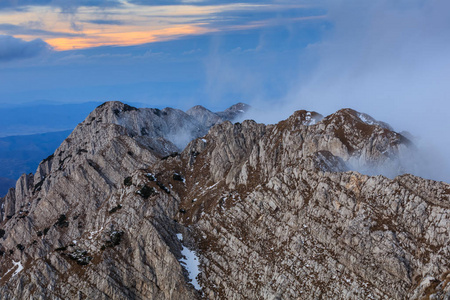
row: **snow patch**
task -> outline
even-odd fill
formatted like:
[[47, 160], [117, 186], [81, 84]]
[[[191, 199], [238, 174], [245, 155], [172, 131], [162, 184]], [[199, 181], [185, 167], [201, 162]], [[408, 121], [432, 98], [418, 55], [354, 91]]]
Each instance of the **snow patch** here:
[[303, 125], [315, 125], [316, 123], [316, 119], [314, 118], [312, 118], [312, 116], [311, 112], [308, 111], [306, 114], [305, 121], [304, 120]]
[[103, 230], [103, 226], [97, 231], [93, 231], [89, 232], [88, 240], [89, 239], [90, 240], [96, 235]]
[[[187, 248], [182, 245], [182, 249], [181, 253], [183, 257], [180, 260], [180, 262], [183, 266], [188, 272], [190, 281], [191, 281], [195, 288], [195, 289], [200, 290], [201, 288], [196, 278], [199, 273], [200, 273], [199, 266], [199, 260], [195, 252]], [[177, 236], [177, 237], [180, 242], [183, 240], [183, 234], [179, 233], [175, 235]]]
[[149, 178], [154, 178], [156, 181], [156, 175], [152, 173], [146, 173], [145, 176]]
[[205, 139], [200, 139], [205, 143], [207, 143], [207, 140]]
[[358, 116], [360, 120], [369, 125], [373, 125], [374, 123], [373, 119], [372, 119], [366, 115], [361, 113], [359, 113]]
[[218, 185], [220, 181], [211, 186], [206, 188], [206, 190], [209, 190], [213, 188]]
[[[19, 274], [24, 268], [21, 262], [19, 261], [17, 262], [13, 260], [13, 267], [8, 270], [3, 276], [3, 277], [10, 273], [10, 272], [16, 268], [15, 272], [13, 274], [10, 279], [15, 276]], [[0, 279], [2, 278], [1, 276]]]
[[16, 267], [17, 267], [17, 268], [13, 275], [11, 276], [13, 277], [19, 274], [24, 268], [20, 261], [16, 262], [13, 260], [14, 267], [12, 268]]

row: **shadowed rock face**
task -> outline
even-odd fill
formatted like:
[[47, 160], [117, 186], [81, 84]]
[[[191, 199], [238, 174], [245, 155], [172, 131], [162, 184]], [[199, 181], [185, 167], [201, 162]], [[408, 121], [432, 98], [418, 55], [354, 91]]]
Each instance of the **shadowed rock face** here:
[[[195, 107], [186, 113], [172, 109], [137, 109], [118, 102], [109, 102], [99, 107], [86, 118], [50, 157], [43, 161], [34, 175], [24, 175], [2, 201], [3, 222], [0, 227], [0, 293], [4, 298], [35, 299], [334, 299], [417, 299], [434, 295], [435, 299], [449, 297], [449, 267], [450, 185], [405, 174], [392, 179], [381, 176], [367, 176], [347, 169], [354, 164], [369, 168], [395, 163], [402, 167], [398, 157], [413, 147], [409, 141], [386, 124], [347, 108], [325, 118], [314, 112], [298, 111], [286, 120], [274, 125], [257, 124], [253, 120], [234, 124], [226, 120], [237, 116], [213, 113], [202, 107]], [[193, 250], [199, 262], [198, 288], [194, 287], [191, 274], [193, 261], [181, 256]], [[177, 153], [184, 137], [192, 140], [181, 153]], [[244, 107], [238, 105], [224, 112], [239, 112]]]

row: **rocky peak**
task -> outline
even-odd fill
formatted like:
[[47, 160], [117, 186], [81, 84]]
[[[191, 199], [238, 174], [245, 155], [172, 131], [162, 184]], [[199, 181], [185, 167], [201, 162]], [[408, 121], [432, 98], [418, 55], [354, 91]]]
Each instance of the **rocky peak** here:
[[240, 102], [238, 103], [233, 105], [224, 111], [225, 112], [246, 112], [252, 107], [244, 103]]
[[351, 126], [358, 129], [358, 135], [362, 137], [362, 138], [366, 138], [372, 134], [377, 130], [376, 134], [380, 134], [383, 129], [386, 134], [390, 133], [398, 135], [397, 134], [390, 125], [384, 122], [378, 121], [369, 115], [364, 113], [358, 112], [352, 109], [346, 108], [347, 109], [342, 109], [331, 115], [325, 118], [323, 121], [325, 124], [340, 128], [340, 127], [347, 126], [347, 127]]
[[188, 114], [195, 118], [195, 119], [201, 123], [206, 124], [210, 127], [214, 125], [222, 122], [226, 120], [232, 121], [236, 120], [239, 116], [243, 116], [250, 109], [249, 105], [242, 103], [238, 103], [228, 108], [224, 111], [215, 113], [199, 105], [193, 107], [186, 112]]
[[128, 112], [138, 111], [138, 109], [118, 101], [110, 101], [102, 104], [95, 109], [89, 116], [99, 118], [106, 123], [117, 123], [117, 120], [124, 116]]
[[186, 111], [186, 113], [196, 119], [198, 122], [206, 124], [210, 127], [216, 124], [220, 123], [224, 121], [224, 119], [218, 115], [203, 107], [204, 106], [197, 105]]
[[290, 127], [290, 130], [294, 130], [298, 129], [302, 125], [308, 126], [311, 125], [315, 125], [315, 124], [323, 119], [322, 115], [314, 111], [298, 110], [293, 113], [287, 120], [282, 121], [277, 124], [277, 127], [281, 129], [288, 126]]
[[400, 152], [404, 152], [412, 147], [412, 143], [406, 138], [400, 134], [394, 131], [385, 123], [376, 121], [368, 115], [357, 112], [351, 109], [343, 109], [325, 118], [321, 121], [319, 126], [324, 134], [331, 135], [338, 139], [343, 146], [338, 152], [331, 152], [342, 157], [346, 160], [355, 165], [360, 169], [369, 168], [375, 168], [381, 163], [385, 164], [390, 163], [397, 166], [398, 172], [402, 172], [399, 160]]
[[239, 115], [242, 115], [250, 110], [251, 108], [250, 106], [244, 103], [238, 103], [234, 105], [233, 105], [224, 111], [222, 112], [218, 112], [217, 114], [221, 117], [227, 120], [232, 120], [236, 119]]
[[[82, 122], [54, 153], [42, 162], [35, 175], [24, 175], [1, 203], [9, 208], [0, 226], [0, 293], [4, 298], [29, 299], [38, 297], [48, 299], [293, 299], [419, 299], [423, 298], [444, 299], [450, 297], [450, 245], [448, 231], [450, 224], [450, 188], [448, 184], [405, 175], [390, 179], [383, 176], [367, 176], [348, 169], [353, 160], [368, 166], [390, 162], [409, 147], [410, 142], [382, 124], [356, 111], [345, 109], [324, 118], [315, 112], [298, 111], [286, 120], [274, 125], [259, 124], [250, 120], [234, 124], [226, 120], [208, 129], [211, 112], [201, 107], [195, 107], [188, 113], [169, 108], [161, 110], [128, 107], [118, 102], [109, 102], [99, 107]], [[170, 151], [177, 149], [174, 136], [180, 132], [192, 134], [192, 139], [180, 154]]]

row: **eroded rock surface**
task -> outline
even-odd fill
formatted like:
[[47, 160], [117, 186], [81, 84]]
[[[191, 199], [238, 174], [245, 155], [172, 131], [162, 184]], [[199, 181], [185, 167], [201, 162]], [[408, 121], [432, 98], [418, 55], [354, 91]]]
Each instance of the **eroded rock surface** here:
[[[408, 139], [367, 115], [346, 108], [326, 117], [313, 112], [297, 111], [290, 118], [275, 125], [266, 125], [248, 121], [234, 124], [225, 120], [235, 118], [246, 106], [239, 104], [222, 113], [213, 113], [202, 107], [195, 107], [186, 113], [176, 110], [137, 109], [118, 102], [109, 102], [99, 107], [86, 118], [50, 157], [43, 161], [35, 174], [24, 175], [2, 201], [3, 222], [0, 227], [0, 293], [4, 299], [424, 299], [447, 299], [450, 295], [450, 254], [448, 229], [450, 225], [450, 188], [448, 184], [405, 174], [391, 179], [381, 176], [369, 176], [348, 170], [356, 164], [363, 168], [375, 168], [387, 163], [401, 171], [402, 167], [399, 157], [414, 147]], [[199, 263], [200, 274], [193, 280], [191, 262], [182, 253], [191, 253]], [[194, 139], [179, 153], [184, 136]]]

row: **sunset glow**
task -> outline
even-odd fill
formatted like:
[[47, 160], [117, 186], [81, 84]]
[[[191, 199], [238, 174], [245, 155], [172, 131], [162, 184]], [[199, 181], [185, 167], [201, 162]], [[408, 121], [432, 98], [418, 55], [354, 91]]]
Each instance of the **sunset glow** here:
[[46, 40], [54, 49], [60, 51], [102, 46], [122, 46], [137, 45], [159, 41], [163, 41], [177, 38], [178, 36], [201, 34], [212, 31], [199, 26], [187, 25], [179, 25], [172, 27], [147, 31], [141, 31], [131, 32], [133, 31], [112, 33], [92, 32], [83, 37], [55, 38]]
[[[58, 51], [71, 50], [103, 46], [126, 46], [170, 40], [187, 35], [196, 35], [226, 30], [242, 30], [269, 25], [271, 21], [260, 21], [247, 24], [225, 24], [219, 27], [215, 23], [224, 23], [236, 20], [236, 17], [227, 17], [227, 13], [235, 11], [245, 12], [249, 14], [257, 10], [264, 11], [277, 9], [277, 5], [237, 4], [207, 5], [202, 6], [188, 5], [161, 5], [149, 6], [133, 4], [123, 1], [121, 5], [116, 7], [88, 7], [82, 6], [67, 11], [61, 8], [48, 6], [30, 6], [23, 10], [11, 10], [0, 12], [0, 17], [3, 24], [0, 24], [0, 34], [11, 35], [29, 41], [39, 38], [43, 40]], [[304, 19], [317, 18], [317, 16], [309, 16]], [[291, 7], [301, 8], [305, 6], [295, 5]]]

